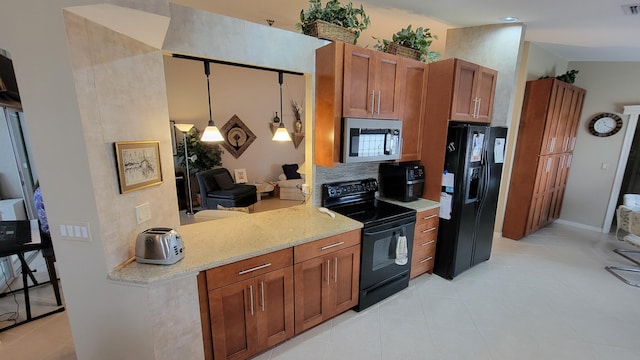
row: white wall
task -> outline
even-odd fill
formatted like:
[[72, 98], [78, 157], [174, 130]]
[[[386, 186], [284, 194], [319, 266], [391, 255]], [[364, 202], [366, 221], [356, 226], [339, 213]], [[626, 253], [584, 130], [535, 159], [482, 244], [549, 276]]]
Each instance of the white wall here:
[[[637, 104], [640, 100], [638, 89], [640, 82], [640, 62], [570, 62], [567, 68], [579, 70], [574, 85], [586, 89], [584, 104], [577, 135], [576, 145], [569, 175], [560, 219], [569, 222], [597, 230], [603, 226], [617, 165], [629, 116], [623, 116], [623, 106]], [[601, 138], [590, 135], [588, 131], [588, 122], [594, 116], [602, 112], [615, 113], [623, 118], [624, 125], [622, 130], [611, 137]], [[607, 165], [608, 169], [602, 169], [603, 164]]]
[[[242, 168], [246, 169], [249, 183], [277, 180], [282, 171], [281, 164], [290, 163], [301, 164], [304, 160], [304, 143], [296, 149], [293, 142], [275, 142], [271, 140], [272, 133], [269, 125], [276, 111], [280, 114], [278, 72], [251, 69], [212, 63], [210, 80], [211, 86], [213, 120], [220, 129], [236, 114], [256, 136], [255, 141], [236, 159], [230, 152], [225, 150], [222, 156], [222, 165], [230, 170], [233, 176], [233, 169]], [[206, 79], [203, 62], [166, 56], [164, 58], [170, 119], [180, 123], [192, 123], [201, 131], [206, 127], [209, 117], [207, 99]], [[292, 98], [304, 108], [305, 92], [305, 79], [302, 75], [284, 74], [283, 87], [283, 108], [285, 125], [289, 132], [293, 132], [293, 115], [290, 104]], [[177, 138], [178, 144], [182, 138]]]

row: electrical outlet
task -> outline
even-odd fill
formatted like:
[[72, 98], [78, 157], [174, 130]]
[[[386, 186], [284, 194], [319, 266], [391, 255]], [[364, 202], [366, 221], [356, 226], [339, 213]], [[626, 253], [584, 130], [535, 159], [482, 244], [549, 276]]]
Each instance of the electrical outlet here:
[[311, 191], [311, 189], [308, 184], [304, 183], [306, 184], [302, 184], [301, 187], [302, 193], [305, 195], [310, 195]]
[[135, 207], [137, 224], [140, 224], [147, 221], [151, 220], [151, 214], [150, 205], [149, 203], [145, 203]]

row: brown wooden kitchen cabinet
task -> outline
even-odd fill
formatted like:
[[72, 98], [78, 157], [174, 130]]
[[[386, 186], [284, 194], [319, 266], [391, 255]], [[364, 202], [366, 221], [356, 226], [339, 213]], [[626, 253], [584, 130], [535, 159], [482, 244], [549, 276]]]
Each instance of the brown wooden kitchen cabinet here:
[[401, 65], [401, 57], [370, 49], [363, 48], [337, 41], [316, 50], [316, 109], [315, 132], [315, 164], [331, 168], [340, 161], [342, 117], [385, 119], [400, 119], [402, 111], [401, 90], [404, 81]]
[[508, 196], [503, 227], [503, 236], [517, 240], [543, 227], [559, 218], [568, 174], [570, 168], [577, 130], [585, 94], [584, 90], [556, 79], [544, 79], [527, 82], [526, 87]]
[[343, 43], [344, 47], [343, 98], [343, 117], [394, 119], [399, 119], [400, 97], [400, 58], [394, 55], [360, 47], [350, 44]]
[[442, 175], [446, 145], [448, 125], [449, 120], [490, 124], [497, 76], [497, 71], [465, 61], [453, 58], [436, 62], [429, 64], [424, 123], [424, 128], [422, 137], [421, 160], [425, 167], [426, 176], [423, 194], [423, 198], [435, 201], [440, 201]]
[[400, 63], [401, 69], [401, 78], [405, 80], [400, 84], [401, 95], [400, 100], [400, 118], [403, 122], [402, 129], [402, 153], [400, 161], [416, 161], [421, 159], [422, 139], [424, 120], [425, 104], [428, 76], [428, 66], [424, 63], [410, 59], [402, 58]]
[[294, 247], [295, 329], [296, 334], [300, 333], [354, 307], [358, 302], [359, 271], [360, 261], [360, 230], [356, 230], [327, 238]]
[[434, 263], [439, 220], [439, 207], [433, 209], [422, 211], [417, 213], [414, 237], [412, 259], [410, 278], [412, 279], [424, 273], [431, 273], [433, 269]]
[[[206, 271], [206, 286], [209, 290], [208, 297], [213, 354], [214, 359], [246, 359], [293, 336], [294, 332], [293, 250], [287, 249], [241, 261]], [[205, 351], [207, 347], [205, 338]]]
[[470, 122], [490, 123], [491, 119], [497, 75], [497, 71], [458, 59], [455, 59], [455, 66], [453, 96], [451, 103], [451, 120]]

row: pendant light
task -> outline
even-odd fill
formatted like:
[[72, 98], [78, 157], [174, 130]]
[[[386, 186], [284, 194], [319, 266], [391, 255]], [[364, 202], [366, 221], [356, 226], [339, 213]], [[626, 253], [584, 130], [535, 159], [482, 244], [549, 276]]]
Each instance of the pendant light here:
[[292, 140], [288, 131], [284, 125], [284, 117], [283, 110], [282, 90], [283, 78], [283, 73], [281, 70], [278, 75], [280, 90], [280, 113], [281, 115], [280, 124], [278, 128], [274, 134], [272, 140], [281, 142], [288, 141], [292, 141]]
[[203, 132], [201, 137], [201, 141], [210, 142], [220, 142], [224, 141], [224, 139], [218, 128], [215, 125], [212, 119], [211, 95], [210, 86], [210, 64], [208, 61], [204, 61], [204, 68], [207, 79], [208, 98], [209, 108], [209, 121], [207, 126]]

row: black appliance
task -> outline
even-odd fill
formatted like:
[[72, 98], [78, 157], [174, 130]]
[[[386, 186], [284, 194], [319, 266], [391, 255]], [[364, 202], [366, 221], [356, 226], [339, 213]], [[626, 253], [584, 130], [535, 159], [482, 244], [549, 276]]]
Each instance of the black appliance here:
[[[322, 205], [327, 208], [338, 213], [363, 223], [361, 246], [361, 262], [359, 288], [359, 300], [355, 310], [360, 311], [401, 290], [408, 287], [410, 270], [412, 246], [416, 217], [416, 211], [411, 209], [379, 200], [375, 198], [375, 194], [378, 189], [378, 183], [376, 179], [369, 179], [323, 184], [322, 189]], [[403, 241], [406, 236], [407, 257], [404, 264], [396, 257], [398, 242]]]
[[414, 163], [380, 163], [379, 170], [381, 192], [383, 196], [405, 202], [414, 201], [421, 197], [423, 193], [425, 178], [425, 173], [424, 166]]
[[489, 259], [491, 251], [500, 182], [504, 158], [504, 151], [507, 131], [506, 127], [491, 127], [451, 122], [448, 130], [442, 193], [438, 238], [433, 272], [447, 279], [451, 279], [479, 263]]

